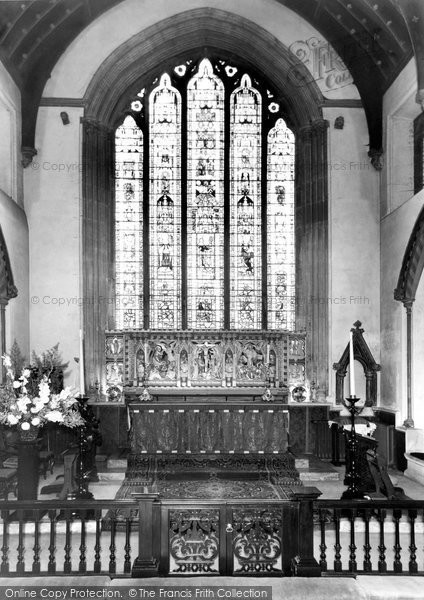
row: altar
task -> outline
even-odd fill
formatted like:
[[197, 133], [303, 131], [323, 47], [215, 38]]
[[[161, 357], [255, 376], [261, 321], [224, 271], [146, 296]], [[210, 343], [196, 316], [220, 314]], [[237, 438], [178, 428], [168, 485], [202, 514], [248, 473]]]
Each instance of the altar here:
[[162, 394], [163, 390], [157, 390], [149, 403], [129, 399], [127, 406], [130, 426], [128, 465], [127, 477], [142, 481], [147, 485], [165, 477], [190, 478], [213, 476], [228, 479], [268, 479], [280, 484], [296, 481], [294, 456], [288, 452], [288, 406], [281, 399], [269, 404], [259, 400], [253, 395], [248, 399], [248, 389], [238, 396], [223, 394], [214, 396], [194, 394], [181, 390], [173, 396]]
[[127, 411], [119, 414], [122, 438], [128, 433], [128, 463], [131, 471], [141, 473], [156, 468], [158, 464], [205, 462], [227, 464], [277, 464], [280, 459], [286, 464], [289, 447], [297, 453], [308, 451], [311, 434], [308, 421], [327, 417], [327, 406], [312, 403], [306, 375], [306, 334], [280, 331], [165, 331], [130, 330], [106, 332], [106, 384], [110, 407], [114, 400]]
[[286, 396], [280, 395], [272, 403], [264, 403], [254, 390], [239, 390], [239, 395], [224, 390], [219, 394], [211, 395], [210, 390], [199, 393], [180, 390], [171, 394], [172, 390], [151, 390], [152, 402], [142, 402], [128, 398], [128, 407], [130, 418], [130, 444], [131, 452], [137, 454], [151, 453], [162, 454], [218, 454], [229, 455], [237, 453], [248, 454], [279, 454], [287, 451], [288, 443], [288, 405], [283, 401]]

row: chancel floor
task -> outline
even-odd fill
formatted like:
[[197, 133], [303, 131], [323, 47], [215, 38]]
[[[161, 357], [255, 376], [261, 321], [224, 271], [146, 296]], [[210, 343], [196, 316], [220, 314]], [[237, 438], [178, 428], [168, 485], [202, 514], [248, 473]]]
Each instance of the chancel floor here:
[[[321, 492], [320, 499], [339, 499], [346, 487], [343, 483], [345, 467], [341, 466], [337, 467], [325, 461], [316, 460], [311, 454], [308, 467], [298, 467], [301, 483], [305, 485], [317, 487]], [[100, 462], [98, 468], [99, 482], [90, 482], [89, 489], [93, 494], [95, 499], [115, 499], [125, 480], [126, 464], [126, 459], [118, 458], [112, 458], [107, 461]], [[406, 495], [415, 500], [424, 499], [424, 485], [417, 482], [407, 477], [400, 471], [389, 469], [389, 474], [394, 485], [402, 487]], [[216, 479], [208, 477], [211, 493], [218, 490], [215, 486], [219, 485], [224, 496], [214, 495], [213, 498], [239, 497], [246, 497], [241, 494], [247, 489], [243, 481], [231, 482], [229, 486], [225, 480], [219, 480], [219, 484], [215, 484]], [[62, 481], [63, 465], [58, 464], [54, 468], [53, 474], [48, 473], [46, 481], [40, 477], [39, 488], [39, 499], [49, 500], [57, 498], [57, 494], [48, 494], [40, 493], [42, 488]], [[208, 497], [204, 479], [184, 483], [189, 498]], [[159, 483], [157, 490], [165, 496], [166, 489], [169, 488], [170, 497], [183, 497], [176, 495], [176, 490], [182, 489], [183, 483], [179, 481], [171, 482], [167, 480]], [[260, 487], [262, 482], [252, 482], [252, 489], [262, 490], [265, 495], [267, 486]], [[226, 495], [233, 485], [233, 492], [237, 491], [237, 495], [233, 496]], [[15, 499], [13, 494], [9, 494], [9, 500]], [[271, 484], [271, 488], [273, 495], [275, 491]]]

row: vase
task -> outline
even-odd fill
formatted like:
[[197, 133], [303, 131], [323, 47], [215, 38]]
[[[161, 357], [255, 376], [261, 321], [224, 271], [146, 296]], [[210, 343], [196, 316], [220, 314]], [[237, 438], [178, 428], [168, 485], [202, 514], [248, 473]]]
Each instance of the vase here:
[[18, 500], [37, 500], [39, 472], [39, 455], [37, 441], [40, 427], [30, 426], [29, 430], [24, 430], [18, 426], [19, 443], [18, 441], [18, 468], [17, 475], [18, 479], [17, 494]]
[[40, 428], [37, 426], [30, 426], [30, 428], [25, 430], [20, 427], [18, 429], [20, 441], [27, 442], [34, 442], [38, 437]]

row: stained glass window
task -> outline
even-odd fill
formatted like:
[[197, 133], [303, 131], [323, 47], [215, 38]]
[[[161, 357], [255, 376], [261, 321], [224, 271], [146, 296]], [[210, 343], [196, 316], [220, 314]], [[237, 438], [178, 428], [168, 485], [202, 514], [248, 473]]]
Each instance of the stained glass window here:
[[161, 77], [159, 86], [151, 91], [149, 117], [150, 158], [149, 238], [150, 245], [150, 327], [157, 329], [172, 329], [181, 327], [181, 183], [180, 179], [181, 167], [181, 98], [179, 92], [171, 86], [170, 78], [166, 74]]
[[268, 135], [267, 212], [268, 294], [268, 328], [273, 329], [293, 330], [295, 325], [295, 271], [294, 236], [294, 136], [283, 120], [279, 119]]
[[143, 238], [143, 134], [136, 124], [132, 117], [128, 116], [120, 127], [116, 130], [115, 145], [116, 156], [115, 161], [115, 193], [116, 197], [115, 220], [116, 276], [116, 325], [118, 329], [143, 328], [143, 263], [141, 259]]
[[[116, 329], [126, 329], [177, 329], [211, 330], [227, 328], [244, 330], [253, 329], [294, 330], [295, 326], [294, 135], [281, 116], [281, 103], [271, 86], [228, 61], [204, 59], [198, 62], [190, 60], [170, 66], [167, 72], [146, 83], [142, 91], [128, 101], [128, 113], [116, 131], [116, 226], [115, 230], [116, 264]], [[268, 322], [261, 321], [265, 309]]]
[[231, 108], [230, 117], [231, 130], [230, 147], [230, 171], [231, 175], [230, 200], [231, 294], [230, 301], [231, 311], [230, 328], [243, 329], [261, 329], [262, 300], [261, 287], [262, 279], [261, 264], [261, 137], [262, 105], [260, 93], [252, 87], [250, 78], [245, 74], [241, 81], [241, 86], [231, 94], [230, 104]]
[[213, 72], [211, 63], [206, 59], [200, 63], [198, 73], [187, 83], [187, 213], [188, 217], [187, 238], [187, 283], [188, 329], [217, 329], [223, 327], [224, 317], [223, 305], [224, 297], [224, 132], [224, 87], [222, 82]]

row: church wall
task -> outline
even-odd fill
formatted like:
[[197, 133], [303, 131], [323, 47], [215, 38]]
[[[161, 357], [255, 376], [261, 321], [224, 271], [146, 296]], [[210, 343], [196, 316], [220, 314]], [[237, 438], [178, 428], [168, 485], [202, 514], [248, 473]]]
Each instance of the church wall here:
[[[80, 193], [80, 173], [41, 168], [27, 173], [26, 186], [36, 191], [34, 204], [30, 209], [30, 222], [33, 233], [31, 241], [31, 293], [41, 298], [45, 296], [65, 298], [64, 305], [59, 306], [40, 303], [31, 307], [31, 340], [40, 350], [60, 341], [63, 355], [66, 360], [78, 354], [79, 307], [66, 299], [79, 297], [78, 268], [79, 236], [77, 203]], [[100, 64], [111, 52], [132, 35], [160, 20], [182, 11], [205, 6], [233, 12], [251, 20], [266, 29], [288, 46], [297, 42], [304, 44], [314, 36], [321, 37], [314, 29], [289, 10], [273, 0], [265, 0], [259, 13], [255, 2], [238, 2], [234, 0], [177, 0], [171, 3], [160, 0], [154, 3], [128, 0], [106, 13], [86, 28], [68, 48], [56, 65], [44, 91], [45, 103], [50, 98], [81, 98]], [[354, 243], [357, 249], [367, 248], [366, 261], [373, 252], [377, 237], [373, 228], [370, 234], [361, 233], [362, 225], [374, 222], [370, 201], [376, 176], [370, 172], [364, 173], [359, 166], [364, 161], [371, 170], [366, 155], [367, 132], [362, 109], [344, 109], [342, 114], [349, 115], [342, 137], [330, 132], [332, 151], [336, 158], [343, 153], [347, 163], [358, 162], [358, 169], [345, 173], [333, 173], [330, 194], [334, 196], [335, 219], [335, 234], [330, 256], [330, 263], [334, 262], [333, 283], [328, 296], [337, 297], [363, 296], [370, 299], [371, 307], [378, 302], [374, 292], [378, 287], [378, 274], [372, 277], [372, 284], [355, 284], [355, 289], [350, 285], [349, 264], [352, 272], [359, 280], [363, 256], [358, 261], [346, 244], [346, 233], [350, 233], [357, 202], [363, 207], [362, 215], [354, 228], [357, 235]], [[37, 162], [74, 164], [80, 162], [79, 145], [79, 128], [75, 124], [76, 116], [81, 114], [80, 109], [42, 106], [37, 121], [36, 147], [38, 151]], [[330, 343], [330, 379], [334, 387], [332, 364], [340, 355], [353, 322], [360, 317], [370, 336], [376, 335], [377, 313], [369, 307], [361, 306], [359, 315], [354, 304], [337, 306], [333, 302], [331, 316], [339, 330], [347, 333], [341, 340], [336, 333]], [[335, 73], [325, 73], [324, 60], [320, 68], [312, 73], [328, 97], [356, 99], [358, 93], [348, 76], [342, 85], [331, 88]], [[67, 110], [72, 123], [64, 128], [59, 117], [60, 110]], [[48, 235], [48, 221], [54, 214], [58, 224], [53, 235]], [[332, 120], [341, 113], [339, 109], [327, 109]], [[355, 144], [346, 144], [347, 135], [355, 135]], [[312, 69], [316, 62], [310, 54], [308, 66]], [[50, 257], [48, 266], [43, 262], [46, 255]], [[352, 185], [352, 193], [346, 194], [347, 187]], [[54, 278], [48, 277], [52, 269], [55, 274]], [[349, 203], [353, 193], [355, 204]], [[348, 271], [344, 272], [344, 264], [348, 264]]]
[[[383, 110], [384, 145], [384, 164], [382, 176], [381, 217], [381, 406], [391, 411], [396, 411], [396, 424], [401, 425], [407, 416], [406, 403], [407, 382], [406, 375], [406, 312], [401, 302], [394, 300], [393, 292], [396, 287], [406, 247], [414, 225], [424, 199], [424, 192], [414, 195], [413, 190], [413, 121], [420, 112], [420, 106], [414, 101], [417, 87], [415, 61], [411, 60], [386, 93], [384, 97]], [[422, 366], [424, 349], [415, 343], [413, 368], [416, 373], [414, 384], [413, 398], [418, 391], [417, 386], [423, 387], [417, 378]], [[422, 335], [419, 329], [421, 317], [413, 318], [413, 339]], [[424, 426], [424, 413], [420, 420]]]
[[[329, 364], [330, 378], [330, 396], [334, 401], [335, 389], [335, 373], [332, 368], [333, 363], [339, 360], [349, 340], [349, 332], [355, 321], [361, 320], [365, 338], [377, 363], [379, 359], [380, 309], [379, 304], [380, 281], [379, 266], [379, 174], [371, 164], [367, 155], [368, 134], [365, 116], [361, 108], [325, 108], [324, 116], [329, 122], [329, 148], [328, 152], [329, 174], [329, 290], [328, 296], [330, 339]], [[344, 117], [344, 129], [336, 129], [333, 124], [338, 116]], [[359, 364], [356, 362], [358, 389], [361, 389]], [[344, 389], [348, 394], [348, 385]]]
[[[159, 21], [189, 10], [206, 7], [230, 12], [250, 20], [273, 35], [294, 52], [304, 57], [305, 64], [310, 70], [320, 89], [330, 98], [360, 98], [350, 74], [345, 70], [339, 73], [336, 67], [335, 55], [319, 32], [293, 12], [274, 0], [262, 0], [259, 11], [257, 0], [172, 0], [126, 0], [110, 10], [90, 24], [70, 45], [56, 65], [44, 91], [44, 97], [67, 97], [78, 98], [83, 96], [98, 67], [119, 45], [145, 28], [153, 25]], [[322, 41], [323, 46], [316, 44], [317, 40]], [[314, 43], [316, 52], [311, 51]]]
[[26, 217], [23, 209], [22, 188], [22, 167], [20, 161], [21, 109], [20, 93], [16, 85], [0, 62], [0, 137], [2, 141], [0, 151], [0, 223], [6, 243], [15, 285], [18, 291], [18, 296], [10, 301], [6, 310], [6, 349], [9, 350], [14, 340], [17, 340], [23, 353], [28, 356], [29, 345], [28, 330], [29, 326], [28, 309], [28, 227]]
[[[30, 202], [26, 205], [30, 231], [30, 293], [31, 297], [30, 312], [30, 337], [31, 347], [40, 353], [60, 341], [59, 349], [65, 362], [69, 360], [68, 385], [79, 385], [78, 368], [73, 358], [79, 356], [80, 311], [83, 300], [79, 285], [80, 261], [80, 196], [81, 174], [80, 141], [80, 119], [83, 109], [64, 107], [40, 107], [38, 116], [36, 138], [37, 155], [25, 174], [25, 186]], [[69, 114], [70, 125], [63, 125], [59, 113], [64, 110]]]

